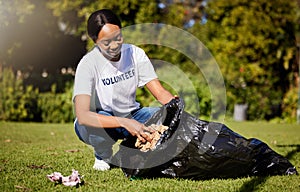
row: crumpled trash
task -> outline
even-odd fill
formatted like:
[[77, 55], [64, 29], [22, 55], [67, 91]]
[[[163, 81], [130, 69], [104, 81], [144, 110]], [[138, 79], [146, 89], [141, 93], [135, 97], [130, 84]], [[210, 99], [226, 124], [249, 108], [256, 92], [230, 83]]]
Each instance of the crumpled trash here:
[[79, 172], [73, 169], [72, 172], [73, 173], [69, 176], [64, 176], [59, 172], [55, 172], [49, 175], [47, 175], [47, 178], [51, 181], [57, 184], [62, 184], [66, 186], [74, 186], [78, 187], [79, 185], [83, 185], [84, 181], [82, 180], [83, 176], [80, 175]]
[[153, 125], [147, 126], [150, 128], [156, 131], [152, 132], [154, 133], [146, 132], [146, 133], [150, 138], [151, 139], [152, 139], [150, 143], [149, 141], [143, 142], [141, 139], [137, 138], [135, 145], [135, 147], [139, 148], [141, 151], [146, 152], [151, 149], [151, 150], [155, 150], [154, 149], [158, 141], [161, 137], [161, 136], [168, 128], [167, 126], [159, 125], [151, 124]]

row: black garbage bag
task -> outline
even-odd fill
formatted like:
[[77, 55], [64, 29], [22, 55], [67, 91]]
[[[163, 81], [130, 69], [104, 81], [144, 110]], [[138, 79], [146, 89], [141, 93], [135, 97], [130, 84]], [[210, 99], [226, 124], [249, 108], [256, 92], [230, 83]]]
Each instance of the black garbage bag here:
[[184, 178], [200, 180], [215, 178], [233, 178], [249, 176], [260, 176], [297, 174], [295, 167], [284, 157], [274, 151], [263, 142], [255, 138], [247, 139], [231, 130], [225, 125], [220, 123], [204, 121], [196, 118], [184, 111], [183, 100], [176, 98], [164, 106], [147, 121], [146, 125], [156, 124], [158, 125], [162, 124], [170, 128], [162, 134], [154, 150], [142, 152], [134, 147], [136, 138], [131, 138], [122, 142], [119, 150], [114, 156], [113, 161], [121, 167], [125, 175], [130, 178], [134, 177], [147, 178], [165, 177], [178, 178]]

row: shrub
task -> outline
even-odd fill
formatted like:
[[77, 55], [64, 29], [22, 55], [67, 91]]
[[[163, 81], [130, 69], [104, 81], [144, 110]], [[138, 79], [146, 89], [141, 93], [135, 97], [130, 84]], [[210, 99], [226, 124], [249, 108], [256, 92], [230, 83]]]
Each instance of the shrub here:
[[41, 117], [43, 122], [54, 123], [61, 123], [72, 122], [74, 118], [72, 100], [72, 85], [71, 83], [67, 83], [64, 93], [56, 93], [56, 84], [53, 84], [51, 88], [51, 92], [48, 92], [40, 94], [38, 101], [38, 105], [41, 112]]
[[295, 87], [293, 87], [286, 93], [283, 99], [283, 111], [282, 116], [285, 121], [291, 123], [296, 122], [297, 116], [297, 112], [298, 94], [298, 89]]
[[2, 72], [0, 72], [0, 102], [1, 100], [0, 107], [0, 120], [13, 121], [33, 121], [38, 119], [39, 113], [38, 115], [37, 100], [39, 91], [31, 86], [24, 87], [22, 78], [21, 74], [16, 76], [11, 68], [4, 68]]

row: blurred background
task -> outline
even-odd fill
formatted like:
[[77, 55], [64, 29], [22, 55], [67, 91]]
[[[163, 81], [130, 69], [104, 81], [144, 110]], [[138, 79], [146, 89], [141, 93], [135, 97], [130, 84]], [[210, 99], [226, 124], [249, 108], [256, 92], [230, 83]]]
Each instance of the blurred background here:
[[[0, 120], [9, 121], [28, 121], [61, 123], [72, 122], [74, 118], [71, 98], [74, 74], [79, 61], [86, 52], [93, 46], [93, 42], [86, 36], [86, 21], [89, 15], [96, 10], [103, 8], [111, 9], [121, 18], [123, 27], [143, 23], [163, 23], [183, 29], [197, 37], [210, 51], [218, 63], [224, 79], [227, 93], [226, 118], [231, 118], [238, 121], [248, 120], [253, 121], [263, 120], [275, 122], [300, 123], [299, 83], [300, 47], [300, 0], [262, 0], [258, 1], [236, 0], [95, 0], [22, 0], [0, 0]], [[211, 107], [211, 98], [209, 89], [203, 76], [192, 61], [181, 53], [169, 48], [156, 45], [143, 45], [142, 47], [151, 58], [160, 59], [171, 63], [179, 67], [189, 78], [197, 91], [198, 103], [191, 103], [195, 100], [189, 97], [189, 93], [184, 93], [186, 103], [189, 107], [187, 111], [204, 119], [208, 119], [212, 116], [217, 119], [220, 114], [217, 104]], [[147, 90], [141, 89], [138, 93], [138, 100], [145, 105], [153, 100]], [[170, 90], [178, 93], [182, 90]], [[196, 113], [200, 106], [200, 114]]]

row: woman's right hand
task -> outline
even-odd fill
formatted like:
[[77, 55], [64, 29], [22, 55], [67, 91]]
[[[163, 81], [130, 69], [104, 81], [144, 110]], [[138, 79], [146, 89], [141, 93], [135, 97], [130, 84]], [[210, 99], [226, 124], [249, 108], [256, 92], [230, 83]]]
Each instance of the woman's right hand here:
[[153, 133], [155, 130], [152, 129], [137, 121], [133, 119], [122, 118], [124, 119], [120, 120], [120, 123], [131, 135], [135, 136], [143, 142], [149, 141], [150, 143], [151, 141], [150, 134], [146, 134], [149, 133]]

